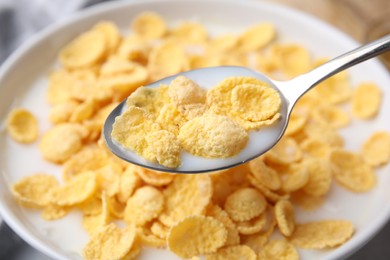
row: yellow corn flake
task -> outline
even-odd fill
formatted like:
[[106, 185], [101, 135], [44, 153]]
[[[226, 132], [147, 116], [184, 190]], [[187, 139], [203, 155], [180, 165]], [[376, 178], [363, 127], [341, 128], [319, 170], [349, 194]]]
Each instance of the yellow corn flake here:
[[157, 88], [141, 87], [135, 91], [127, 98], [126, 103], [127, 107], [135, 106], [146, 110], [149, 114], [157, 116], [162, 107], [170, 103], [170, 99], [168, 93], [168, 86], [161, 85]]
[[265, 213], [265, 212], [250, 220], [246, 221], [236, 222], [237, 229], [240, 234], [249, 235], [257, 233], [261, 231], [265, 226], [267, 222], [267, 216]]
[[265, 199], [262, 194], [255, 189], [251, 188], [243, 188], [236, 191], [229, 196], [226, 200], [224, 207], [225, 211], [228, 213], [232, 220], [237, 221], [246, 221], [258, 216], [263, 213], [266, 208], [267, 203]]
[[101, 32], [104, 36], [108, 52], [113, 53], [117, 48], [120, 42], [121, 38], [121, 36], [119, 30], [115, 24], [109, 21], [101, 21], [94, 26], [93, 29], [94, 30]]
[[70, 73], [64, 70], [58, 70], [53, 72], [49, 75], [49, 79], [48, 88], [46, 94], [46, 98], [49, 104], [59, 104], [61, 103], [70, 101], [72, 98], [71, 91], [71, 87], [74, 83], [74, 80]]
[[105, 226], [92, 236], [90, 240], [83, 249], [83, 256], [86, 260], [107, 259], [123, 259], [130, 251], [134, 245], [136, 238], [136, 230], [134, 225], [129, 225], [123, 229], [118, 228], [115, 224], [111, 223], [111, 224]]
[[[307, 117], [302, 115], [297, 115], [297, 114], [293, 112], [290, 116], [287, 128], [286, 129], [285, 134], [286, 136], [290, 136], [295, 134], [302, 130], [307, 121]], [[295, 111], [294, 109], [293, 111]]]
[[110, 220], [111, 220], [110, 211], [108, 204], [109, 197], [104, 192], [102, 193], [101, 194], [101, 208], [100, 213], [92, 215], [84, 215], [82, 224], [84, 229], [88, 232], [89, 235], [92, 235], [99, 231], [102, 228], [109, 224]]
[[265, 154], [265, 160], [275, 164], [280, 164], [287, 165], [296, 162], [302, 158], [302, 153], [300, 148], [297, 143], [294, 139], [289, 137], [285, 137], [280, 140], [274, 147]]
[[126, 203], [136, 188], [138, 188], [141, 184], [141, 180], [137, 173], [136, 174], [137, 171], [136, 166], [130, 164], [122, 174], [120, 178], [119, 185], [120, 185], [119, 190], [117, 196], [120, 202], [125, 203]]
[[374, 83], [368, 83], [363, 83], [358, 86], [354, 91], [352, 99], [352, 113], [356, 118], [363, 119], [370, 119], [376, 116], [380, 108], [382, 99], [382, 92], [378, 86]]
[[114, 76], [119, 74], [123, 74], [130, 73], [137, 67], [137, 63], [130, 61], [126, 60], [126, 59], [115, 56], [111, 56], [100, 68], [100, 75], [105, 76]]
[[63, 206], [69, 206], [81, 203], [87, 200], [93, 196], [96, 191], [97, 187], [96, 177], [94, 172], [86, 172], [81, 175], [68, 182], [64, 185], [53, 189], [52, 194], [52, 202], [58, 205]]
[[122, 167], [116, 163], [112, 162], [109, 162], [109, 163], [95, 171], [95, 173], [97, 181], [99, 191], [105, 191], [108, 196], [114, 196], [119, 193], [120, 187], [120, 181], [121, 175], [123, 171]]
[[175, 40], [188, 43], [202, 43], [206, 41], [207, 39], [207, 32], [205, 28], [200, 24], [192, 22], [184, 22], [169, 32], [169, 36], [173, 37]]
[[223, 116], [208, 114], [193, 119], [185, 123], [181, 128], [178, 138], [183, 149], [194, 155], [197, 155], [208, 158], [225, 158], [230, 157], [240, 152], [246, 145], [249, 139], [248, 134], [243, 128], [226, 116]]
[[168, 103], [162, 107], [156, 119], [156, 123], [158, 123], [161, 127], [163, 129], [167, 130], [172, 133], [176, 135], [178, 135], [181, 127], [187, 122], [187, 120], [185, 116], [179, 112], [179, 111], [176, 106], [171, 103]]
[[101, 194], [96, 194], [87, 200], [77, 205], [77, 208], [81, 210], [84, 216], [95, 216], [101, 214], [103, 205], [102, 204]]
[[104, 36], [102, 32], [95, 30], [91, 30], [80, 35], [60, 51], [59, 58], [62, 65], [70, 69], [74, 69], [81, 68], [90, 67], [96, 64], [103, 59], [106, 53], [107, 48], [106, 43]]
[[265, 186], [271, 190], [278, 190], [281, 186], [281, 181], [279, 176], [276, 171], [269, 167], [265, 164], [262, 157], [259, 157], [249, 162], [249, 165], [251, 172], [256, 179], [260, 182], [264, 184]]
[[231, 99], [233, 110], [239, 116], [246, 120], [255, 121], [261, 121], [272, 118], [280, 109], [281, 105], [281, 100], [279, 95], [277, 91], [263, 83], [262, 85], [246, 84], [236, 86], [232, 91]]
[[117, 196], [109, 196], [107, 202], [107, 206], [111, 215], [118, 219], [122, 219], [124, 218], [125, 204], [121, 203], [116, 197]]
[[207, 47], [209, 52], [212, 53], [219, 52], [223, 53], [223, 52], [232, 50], [237, 46], [238, 42], [238, 37], [234, 35], [224, 35], [212, 39], [208, 42], [208, 46]]
[[37, 120], [33, 114], [29, 111], [25, 109], [15, 109], [11, 111], [8, 117], [7, 124], [7, 130], [10, 136], [16, 141], [22, 143], [29, 143], [33, 142], [37, 139], [38, 135], [38, 124]]
[[293, 233], [295, 226], [295, 219], [294, 210], [293, 206], [289, 200], [279, 200], [275, 205], [275, 216], [280, 232], [285, 236], [289, 237]]
[[196, 69], [208, 67], [219, 66], [221, 65], [221, 58], [216, 56], [200, 55], [193, 55], [189, 57], [189, 65], [191, 69]]
[[320, 106], [313, 110], [313, 111], [311, 115], [313, 119], [317, 122], [321, 124], [327, 124], [332, 127], [335, 128], [339, 128], [347, 126], [350, 122], [351, 120], [349, 116], [346, 112], [339, 108], [334, 106]]
[[261, 85], [265, 84], [263, 82], [255, 78], [249, 77], [228, 77], [222, 81], [216, 86], [211, 89], [207, 92], [206, 99], [207, 104], [212, 112], [222, 115], [229, 115], [232, 110], [231, 97], [232, 91], [236, 86], [246, 84], [250, 84]]
[[135, 35], [132, 35], [122, 40], [117, 50], [116, 55], [122, 58], [139, 63], [139, 64], [146, 65], [148, 61], [148, 57], [151, 47], [146, 43], [145, 39], [144, 39], [139, 36]]
[[167, 30], [167, 28], [166, 24], [163, 18], [157, 14], [153, 12], [145, 12], [140, 14], [136, 17], [134, 19], [131, 26], [132, 30], [138, 35], [147, 39], [157, 39], [163, 37]]
[[56, 124], [69, 122], [69, 120], [74, 110], [78, 107], [79, 103], [75, 101], [69, 101], [67, 102], [61, 103], [56, 105], [50, 109], [49, 119], [51, 123]]
[[300, 146], [304, 154], [314, 157], [319, 158], [324, 158], [324, 159], [329, 157], [331, 150], [331, 148], [329, 144], [324, 141], [312, 138], [308, 138], [304, 140], [303, 140]]
[[263, 194], [268, 200], [272, 202], [276, 202], [282, 199], [286, 199], [290, 196], [287, 194], [280, 194], [269, 189], [255, 178], [254, 176], [250, 175], [248, 175], [248, 178], [252, 186], [253, 186]]
[[246, 30], [239, 38], [237, 46], [238, 46], [241, 51], [254, 51], [265, 47], [273, 41], [276, 35], [275, 27], [272, 24], [268, 23], [263, 23], [256, 25]]
[[347, 78], [334, 78], [332, 77], [317, 85], [314, 91], [318, 93], [321, 98], [322, 96], [323, 100], [326, 100], [332, 104], [339, 104], [349, 100], [352, 94], [352, 89], [350, 84]]
[[298, 206], [305, 210], [310, 211], [312, 211], [319, 208], [324, 202], [324, 197], [320, 196], [314, 196], [310, 195], [300, 190], [291, 194], [291, 200], [293, 204]]
[[274, 240], [266, 244], [264, 248], [260, 253], [257, 259], [260, 260], [278, 259], [283, 260], [300, 260], [299, 255], [297, 251], [294, 246], [290, 243], [284, 240]]
[[221, 222], [211, 217], [199, 216], [189, 216], [179, 222], [171, 228], [167, 238], [168, 247], [173, 252], [180, 257], [187, 258], [200, 255], [201, 254], [207, 254], [216, 252], [221, 247], [224, 245], [227, 237], [227, 230]]
[[155, 48], [151, 51], [148, 65], [148, 69], [151, 77], [151, 80], [155, 81], [165, 77], [173, 75], [178, 73], [188, 68], [188, 59], [186, 54], [182, 46], [175, 42], [171, 42], [167, 41], [158, 47]]
[[181, 152], [181, 148], [176, 136], [172, 133], [166, 130], [161, 130], [157, 131], [154, 131], [146, 135], [146, 140], [151, 148], [153, 154], [155, 154], [157, 162], [162, 165], [169, 168], [176, 168], [181, 165], [181, 160], [180, 156]]
[[176, 175], [164, 172], [161, 172], [155, 171], [148, 169], [134, 166], [138, 168], [136, 172], [141, 179], [146, 183], [150, 185], [157, 186], [164, 186], [169, 184], [174, 180], [175, 176]]
[[207, 110], [207, 106], [203, 103], [197, 103], [195, 104], [189, 104], [178, 107], [178, 111], [188, 120], [190, 120], [196, 117], [202, 116]]
[[312, 222], [301, 224], [296, 225], [295, 230], [290, 239], [291, 243], [299, 247], [307, 249], [318, 249], [331, 248], [336, 247], [343, 244], [349, 240], [354, 232], [354, 228], [352, 223], [348, 221], [342, 220], [326, 220], [324, 221]]
[[332, 165], [333, 175], [339, 184], [352, 191], [357, 192], [365, 192], [371, 190], [375, 186], [377, 181], [375, 173], [371, 167], [364, 161], [363, 157], [358, 154], [340, 149], [337, 149], [331, 152], [330, 158]]
[[150, 230], [153, 234], [162, 239], [166, 239], [168, 235], [169, 229], [169, 228], [165, 226], [161, 223], [157, 221], [154, 221], [150, 228]]
[[303, 162], [308, 174], [308, 181], [306, 185], [302, 189], [305, 193], [314, 196], [322, 196], [329, 192], [332, 180], [332, 175], [331, 166], [327, 160], [323, 159], [308, 159]]
[[383, 165], [389, 162], [390, 158], [390, 135], [388, 132], [380, 131], [371, 135], [363, 144], [361, 149], [363, 157], [366, 162], [372, 166], [378, 166]]
[[137, 259], [137, 257], [140, 253], [142, 248], [141, 246], [141, 242], [140, 242], [138, 237], [137, 237], [131, 249], [126, 255], [123, 259], [127, 259], [131, 260], [133, 259]]
[[207, 215], [212, 217], [220, 221], [225, 227], [227, 231], [227, 238], [225, 243], [224, 246], [228, 246], [237, 245], [240, 243], [240, 238], [239, 233], [235, 225], [231, 219], [230, 218], [226, 211], [223, 210], [223, 209], [216, 205], [212, 205], [208, 208], [207, 213]]
[[116, 117], [115, 121], [111, 135], [116, 141], [120, 143], [126, 148], [130, 149], [138, 154], [151, 161], [155, 161], [155, 156], [150, 150], [150, 148], [145, 138], [146, 134], [152, 130], [153, 122], [148, 114], [142, 109], [135, 107], [130, 107], [120, 116]]
[[72, 155], [78, 152], [82, 147], [82, 140], [86, 137], [87, 133], [86, 129], [80, 125], [76, 124], [67, 124], [60, 124], [56, 125], [44, 134], [39, 145], [40, 150], [44, 158], [49, 161], [56, 163], [62, 163], [69, 159]]
[[150, 232], [150, 230], [149, 230], [144, 227], [142, 228], [137, 228], [137, 233], [140, 239], [142, 245], [149, 246], [147, 247], [162, 248], [166, 248], [166, 243], [167, 245], [166, 239], [163, 239], [157, 236]]
[[243, 238], [242, 245], [245, 245], [249, 247], [257, 254], [259, 254], [267, 243], [270, 237], [274, 230], [274, 225], [272, 225], [267, 231], [254, 234], [250, 235], [243, 235], [242, 238]]
[[307, 72], [311, 69], [311, 59], [310, 54], [308, 50], [299, 45], [295, 44], [274, 44], [271, 50], [273, 59], [275, 59], [278, 65], [284, 74], [285, 73], [288, 77], [294, 77]]
[[32, 207], [44, 207], [50, 204], [51, 200], [51, 191], [57, 187], [58, 183], [57, 179], [53, 176], [45, 174], [34, 174], [23, 178], [12, 186], [12, 192], [15, 198], [21, 203], [25, 206]]
[[70, 117], [69, 121], [73, 123], [79, 123], [84, 121], [92, 117], [95, 112], [96, 105], [94, 101], [90, 100], [89, 100], [77, 106], [72, 113]]
[[70, 159], [66, 161], [63, 168], [63, 172], [62, 176], [65, 181], [68, 181], [80, 174], [87, 171], [93, 171], [103, 167], [108, 163], [108, 158], [104, 151], [95, 145], [90, 146], [86, 146], [77, 153], [73, 155]]
[[50, 203], [51, 204], [46, 205], [43, 210], [41, 214], [41, 217], [45, 220], [49, 221], [56, 220], [60, 219], [67, 215], [71, 210], [71, 208], [69, 207], [58, 206], [58, 205]]
[[287, 172], [285, 172], [281, 173], [281, 190], [287, 193], [290, 193], [298, 190], [305, 186], [308, 183], [309, 179], [309, 175], [307, 170], [304, 164], [300, 163], [299, 164], [295, 164], [289, 165]]
[[206, 97], [206, 91], [200, 87], [193, 81], [183, 76], [178, 76], [173, 80], [169, 86], [168, 91], [169, 96], [172, 102], [178, 107], [185, 105], [199, 103], [205, 103]]
[[217, 260], [234, 259], [257, 260], [257, 257], [254, 251], [249, 247], [245, 245], [239, 245], [237, 246], [232, 246], [220, 249], [215, 253], [210, 255], [206, 255], [206, 260]]
[[281, 115], [280, 113], [276, 113], [272, 118], [266, 120], [254, 122], [249, 120], [245, 120], [240, 117], [236, 115], [231, 116], [234, 120], [246, 130], [248, 131], [253, 130], [259, 130], [264, 127], [267, 126], [269, 126], [273, 124], [279, 119]]
[[309, 124], [305, 126], [304, 130], [306, 137], [317, 139], [327, 143], [328, 144], [332, 147], [341, 147], [344, 145], [344, 141], [340, 134], [335, 131], [334, 129], [327, 125]]
[[141, 226], [150, 221], [154, 219], [159, 215], [163, 208], [164, 204], [164, 198], [161, 192], [157, 189], [151, 186], [145, 186], [136, 190], [134, 194], [129, 198], [127, 202], [125, 211], [124, 216], [125, 221], [129, 223], [133, 223], [139, 226]]
[[210, 177], [207, 175], [178, 175], [170, 185], [165, 189], [163, 191], [165, 201], [165, 205], [163, 211], [159, 217], [160, 222], [167, 226], [171, 226], [181, 220], [192, 215], [200, 215], [204, 213], [208, 204], [210, 203], [212, 195], [212, 185]]

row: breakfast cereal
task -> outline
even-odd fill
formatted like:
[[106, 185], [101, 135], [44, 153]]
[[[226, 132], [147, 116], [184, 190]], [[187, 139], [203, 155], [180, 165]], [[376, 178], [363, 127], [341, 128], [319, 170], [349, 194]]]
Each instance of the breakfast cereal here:
[[380, 132], [376, 132], [369, 137], [363, 144], [361, 149], [362, 151], [362, 155], [364, 159], [369, 165], [374, 166], [379, 166], [388, 163], [390, 159], [390, 134], [386, 132], [382, 131]]
[[206, 260], [216, 260], [233, 259], [237, 259], [256, 260], [257, 258], [255, 252], [249, 247], [245, 245], [240, 245], [236, 246], [233, 246], [227, 247], [220, 249], [215, 253], [214, 254], [206, 255]]
[[382, 94], [380, 90], [376, 84], [372, 83], [361, 83], [355, 90], [353, 94], [352, 101], [352, 112], [354, 116], [360, 119], [369, 119], [374, 117], [378, 112], [381, 104]]
[[287, 241], [283, 240], [272, 240], [264, 246], [264, 248], [260, 253], [258, 258], [256, 259], [261, 260], [273, 259], [290, 260], [297, 260], [299, 259], [299, 255], [297, 251], [293, 245]]
[[279, 200], [275, 205], [275, 216], [280, 232], [285, 236], [289, 237], [293, 233], [295, 226], [295, 221], [294, 210], [293, 206], [290, 201], [286, 200]]
[[22, 143], [30, 143], [35, 141], [38, 137], [38, 124], [37, 120], [33, 114], [29, 111], [25, 109], [15, 109], [11, 111], [8, 117], [7, 124], [7, 129], [10, 136], [16, 141]]

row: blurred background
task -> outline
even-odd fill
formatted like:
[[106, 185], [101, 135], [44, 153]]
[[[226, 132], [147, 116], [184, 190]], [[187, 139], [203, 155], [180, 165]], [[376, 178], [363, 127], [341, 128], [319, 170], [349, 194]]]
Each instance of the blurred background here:
[[[22, 43], [27, 40], [35, 33], [49, 25], [70, 16], [74, 13], [99, 3], [113, 0], [0, 0], [0, 66], [11, 53]], [[262, 0], [289, 6], [311, 14], [337, 27], [361, 43], [370, 41], [390, 33], [390, 0], [305, 0]], [[32, 248], [24, 242], [2, 221], [0, 216], [0, 260], [52, 260]], [[388, 224], [375, 238], [357, 252], [348, 258], [348, 260], [363, 260], [367, 259], [384, 260], [390, 259], [390, 247], [388, 243], [390, 239], [390, 224]], [[390, 71], [390, 53], [381, 56], [382, 61]]]

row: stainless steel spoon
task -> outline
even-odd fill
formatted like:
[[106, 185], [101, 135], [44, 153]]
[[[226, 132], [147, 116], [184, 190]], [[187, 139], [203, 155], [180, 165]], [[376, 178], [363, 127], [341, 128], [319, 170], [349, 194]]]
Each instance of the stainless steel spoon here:
[[126, 108], [124, 101], [113, 110], [106, 120], [103, 131], [106, 142], [111, 151], [119, 157], [131, 163], [155, 170], [178, 173], [200, 173], [225, 169], [247, 162], [263, 154], [273, 147], [283, 135], [288, 123], [291, 111], [298, 99], [305, 93], [316, 85], [333, 75], [348, 68], [380, 54], [390, 49], [390, 34], [337, 57], [305, 74], [299, 76], [291, 80], [282, 82], [269, 79], [268, 77], [260, 73], [244, 67], [230, 66], [213, 67], [189, 71], [168, 77], [148, 85], [147, 87], [157, 87], [161, 84], [169, 85], [172, 80], [180, 75], [190, 78], [204, 88], [209, 89], [227, 77], [238, 76], [250, 76], [266, 82], [275, 89], [279, 91], [282, 100], [281, 115], [280, 120], [270, 127], [267, 127], [258, 131], [251, 131], [249, 134], [249, 141], [247, 147], [234, 157], [223, 159], [208, 159], [184, 153], [182, 153], [182, 165], [175, 169], [167, 168], [161, 165], [147, 161], [131, 151], [125, 149], [111, 139], [112, 126], [116, 117], [123, 113]]

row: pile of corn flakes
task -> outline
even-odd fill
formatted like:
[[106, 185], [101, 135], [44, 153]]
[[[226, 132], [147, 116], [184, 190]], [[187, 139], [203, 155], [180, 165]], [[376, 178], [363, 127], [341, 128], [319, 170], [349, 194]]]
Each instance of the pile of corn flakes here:
[[[116, 117], [111, 136], [118, 143], [128, 149], [134, 151], [148, 160], [170, 168], [177, 168], [181, 163], [181, 149], [194, 155], [209, 158], [225, 158], [233, 156], [240, 152], [247, 144], [249, 137], [247, 131], [247, 124], [256, 124], [256, 129], [273, 124], [280, 116], [281, 99], [278, 92], [267, 84], [252, 77], [231, 77], [225, 79], [207, 92], [193, 81], [183, 76], [177, 76], [168, 86], [164, 85], [154, 89], [141, 87], [131, 94], [126, 101], [127, 109], [122, 115]], [[224, 112], [215, 114], [216, 109]], [[233, 108], [227, 111], [226, 107]]]
[[[143, 247], [167, 248], [184, 259], [204, 255], [209, 259], [300, 259], [296, 247], [310, 249], [325, 249], [337, 247], [350, 239], [354, 232], [353, 224], [347, 220], [339, 219], [300, 223], [295, 220], [294, 209], [300, 207], [310, 210], [320, 207], [333, 181], [353, 192], [364, 192], [372, 189], [376, 183], [375, 168], [388, 163], [390, 156], [390, 134], [382, 131], [377, 132], [364, 142], [357, 153], [343, 149], [343, 140], [336, 130], [348, 126], [352, 118], [338, 104], [352, 102], [352, 117], [369, 120], [378, 113], [381, 103], [381, 90], [373, 83], [363, 83], [352, 89], [346, 72], [335, 75], [305, 95], [295, 107], [285, 135], [277, 145], [263, 156], [243, 165], [223, 171], [199, 175], [175, 175], [148, 170], [125, 162], [112, 155], [100, 138], [102, 125], [108, 114], [118, 103], [142, 85], [166, 76], [190, 69], [216, 65], [238, 65], [254, 67], [274, 77], [286, 79], [307, 71], [325, 61], [313, 62], [307, 50], [300, 45], [277, 42], [276, 31], [272, 24], [262, 23], [248, 29], [240, 35], [227, 35], [210, 38], [202, 25], [188, 21], [170, 29], [158, 14], [144, 13], [133, 19], [131, 36], [123, 36], [112, 22], [101, 22], [75, 39], [60, 52], [59, 59], [62, 66], [50, 74], [46, 100], [52, 105], [49, 120], [54, 126], [40, 138], [40, 150], [44, 159], [63, 166], [61, 179], [48, 173], [38, 173], [24, 178], [13, 185], [12, 190], [16, 200], [25, 206], [41, 210], [43, 220], [54, 220], [64, 217], [71, 211], [80, 211], [83, 215], [83, 225], [91, 239], [83, 249], [84, 259], [132, 259], [137, 257]], [[15, 141], [29, 144], [38, 138], [38, 124], [34, 116], [26, 110], [15, 110], [9, 115], [8, 132]], [[240, 101], [240, 91], [259, 91], [244, 84], [228, 101], [225, 95], [213, 96], [207, 106], [219, 115], [232, 111], [240, 111], [249, 105]], [[172, 109], [163, 102], [147, 109], [160, 111], [161, 117], [176, 118]], [[251, 120], [264, 115], [249, 112], [244, 120], [249, 130], [257, 127]], [[134, 109], [132, 120], [146, 120], [141, 112]], [[122, 220], [127, 224], [125, 229], [117, 226], [114, 220]], [[186, 116], [197, 118], [197, 114], [188, 109]], [[218, 89], [220, 93], [230, 92], [230, 87]], [[169, 138], [164, 133], [151, 139]], [[281, 233], [279, 240], [270, 236], [275, 233]], [[183, 110], [187, 104], [182, 102]]]

